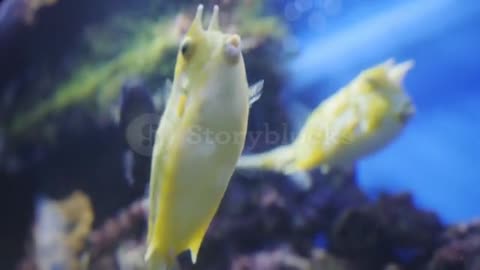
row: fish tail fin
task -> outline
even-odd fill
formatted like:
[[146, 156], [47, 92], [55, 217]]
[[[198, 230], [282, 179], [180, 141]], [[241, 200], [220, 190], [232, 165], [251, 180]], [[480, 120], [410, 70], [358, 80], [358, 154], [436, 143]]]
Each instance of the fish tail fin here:
[[275, 171], [285, 173], [289, 173], [296, 170], [293, 168], [294, 160], [295, 160], [294, 156], [293, 145], [288, 145], [279, 147], [265, 153], [242, 156], [236, 165], [237, 169], [258, 169]]
[[195, 236], [190, 242], [187, 249], [190, 251], [191, 259], [193, 264], [195, 264], [197, 260], [200, 247], [201, 247], [202, 242], [207, 230], [208, 230], [209, 225], [208, 223], [200, 227]]
[[198, 256], [198, 253], [201, 245], [202, 239], [202, 237], [195, 237], [197, 238], [193, 240], [189, 247], [192, 263], [195, 264], [197, 260]]

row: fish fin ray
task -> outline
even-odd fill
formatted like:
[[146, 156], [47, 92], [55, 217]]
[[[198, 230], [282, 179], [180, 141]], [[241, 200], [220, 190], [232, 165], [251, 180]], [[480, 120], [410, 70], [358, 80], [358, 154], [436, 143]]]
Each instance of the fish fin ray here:
[[261, 96], [263, 92], [264, 80], [261, 80], [249, 87], [250, 91], [249, 98], [249, 104], [251, 105], [257, 101]]
[[236, 169], [255, 169], [268, 170], [273, 171], [280, 172], [288, 174], [291, 170], [293, 173], [294, 169], [290, 170], [291, 166], [295, 159], [294, 153], [292, 145], [283, 145], [285, 146], [280, 146], [264, 153], [261, 153], [249, 155], [242, 155], [239, 159], [236, 165]]

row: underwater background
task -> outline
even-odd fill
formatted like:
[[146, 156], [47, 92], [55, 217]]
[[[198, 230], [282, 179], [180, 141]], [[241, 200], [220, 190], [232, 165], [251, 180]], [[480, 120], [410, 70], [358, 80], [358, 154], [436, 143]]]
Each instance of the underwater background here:
[[[405, 88], [415, 104], [416, 112], [399, 136], [381, 150], [358, 160], [354, 170], [334, 169], [326, 174], [317, 169], [309, 172], [314, 181], [308, 191], [299, 187], [287, 176], [269, 172], [236, 172], [202, 246], [197, 264], [192, 267], [182, 255], [179, 260], [185, 269], [480, 269], [480, 192], [476, 162], [480, 151], [480, 29], [480, 3], [472, 0], [391, 0], [387, 1], [331, 0], [202, 1], [208, 11], [215, 3], [221, 7], [221, 27], [242, 36], [248, 81], [266, 80], [263, 95], [250, 111], [249, 132], [261, 132], [266, 127], [281, 133], [286, 126], [289, 133], [296, 134], [315, 107], [366, 69], [391, 58], [401, 61], [413, 59], [416, 64], [406, 77]], [[156, 124], [141, 129], [142, 141], [129, 141], [127, 133], [131, 123], [141, 115], [155, 115], [149, 123], [158, 121], [164, 108], [166, 80], [172, 78], [178, 44], [200, 1], [146, 1], [2, 0], [0, 4], [0, 167], [2, 224], [0, 228], [0, 269], [144, 269], [143, 262], [146, 211], [143, 200], [150, 169], [150, 152]], [[263, 140], [254, 142], [247, 140], [245, 153], [266, 151], [279, 145]]]
[[[315, 8], [299, 15], [298, 21], [290, 22], [302, 51], [298, 57], [289, 64], [291, 82], [286, 88], [285, 98], [295, 97], [312, 107], [330, 92], [319, 89], [321, 82], [328, 89], [337, 89], [358, 71], [389, 57], [400, 59], [414, 59], [416, 63], [415, 70], [406, 80], [406, 86], [416, 103], [418, 112], [401, 138], [378, 154], [367, 159], [360, 166], [360, 184], [373, 193], [381, 189], [411, 191], [420, 205], [435, 209], [446, 221], [453, 222], [468, 219], [478, 215], [477, 199], [480, 194], [472, 185], [478, 177], [473, 167], [480, 145], [475, 139], [479, 133], [479, 101], [476, 90], [478, 86], [479, 56], [476, 47], [479, 40], [478, 29], [480, 6], [472, 1], [439, 1], [331, 1], [334, 16], [323, 15], [320, 26], [307, 22], [317, 15]], [[309, 6], [311, 1], [299, 1]]]

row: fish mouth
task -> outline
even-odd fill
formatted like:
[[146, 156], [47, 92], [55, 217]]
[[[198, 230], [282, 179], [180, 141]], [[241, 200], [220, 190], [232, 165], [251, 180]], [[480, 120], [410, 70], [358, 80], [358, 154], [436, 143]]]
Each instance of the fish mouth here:
[[415, 115], [416, 111], [416, 110], [415, 106], [411, 103], [406, 103], [399, 116], [401, 122], [404, 123], [408, 121], [411, 117]]

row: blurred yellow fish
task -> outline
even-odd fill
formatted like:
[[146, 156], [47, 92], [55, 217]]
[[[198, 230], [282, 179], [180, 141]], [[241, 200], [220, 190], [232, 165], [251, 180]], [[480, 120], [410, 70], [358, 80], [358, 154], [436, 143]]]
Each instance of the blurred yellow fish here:
[[259, 98], [264, 81], [255, 84], [250, 90], [247, 83], [246, 74], [239, 36], [235, 34], [224, 34], [218, 28], [218, 6], [214, 7], [210, 25], [206, 31], [202, 26], [203, 5], [199, 5], [194, 19], [179, 48], [172, 88], [162, 120], [156, 134], [149, 191], [149, 215], [146, 258], [149, 269], [161, 270], [170, 269], [175, 263], [177, 254], [190, 249], [192, 261], [195, 263], [202, 240], [224, 194], [244, 145], [250, 104]]
[[297, 137], [292, 144], [279, 147], [267, 152], [253, 155], [242, 156], [236, 168], [255, 168], [276, 171], [288, 174], [307, 171], [319, 166], [326, 172], [332, 166], [349, 167], [357, 160], [383, 147], [395, 137], [403, 128], [414, 111], [414, 106], [402, 86], [404, 77], [413, 66], [413, 60], [397, 64], [392, 59], [364, 71], [348, 85], [320, 104], [310, 115]]

